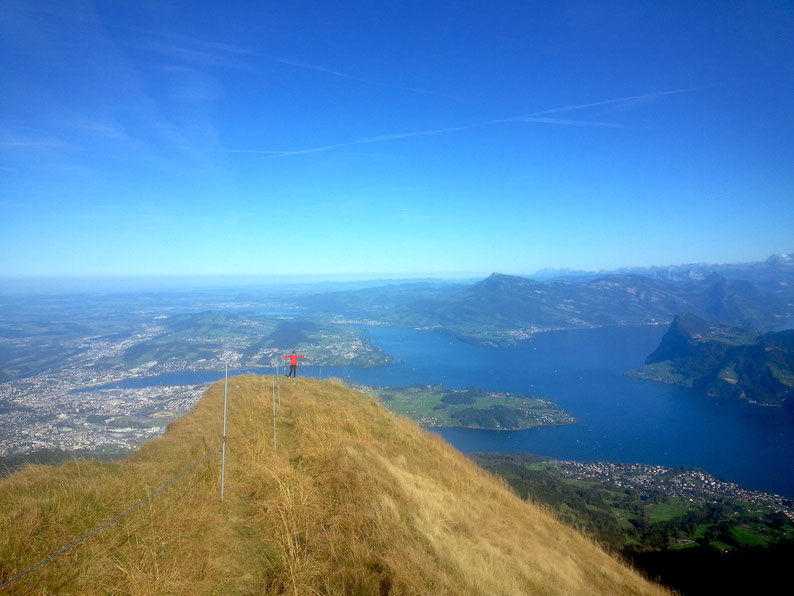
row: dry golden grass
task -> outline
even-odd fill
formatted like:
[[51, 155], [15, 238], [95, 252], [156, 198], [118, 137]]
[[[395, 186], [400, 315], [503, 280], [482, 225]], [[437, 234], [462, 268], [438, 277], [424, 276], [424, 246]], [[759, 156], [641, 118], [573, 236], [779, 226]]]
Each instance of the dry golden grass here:
[[[599, 548], [594, 542], [563, 525], [539, 507], [519, 500], [503, 483], [483, 471], [437, 437], [392, 414], [366, 396], [327, 381], [294, 378], [281, 383], [277, 449], [273, 449], [272, 378], [251, 375], [230, 378], [225, 500], [219, 501], [219, 450], [179, 481], [124, 518], [9, 586], [9, 593], [128, 594], [666, 594]], [[190, 414], [170, 425], [164, 436], [148, 443], [129, 459], [112, 464], [76, 462], [57, 468], [32, 465], [0, 482], [0, 583], [109, 519], [179, 473], [221, 439], [223, 383], [214, 384]]]

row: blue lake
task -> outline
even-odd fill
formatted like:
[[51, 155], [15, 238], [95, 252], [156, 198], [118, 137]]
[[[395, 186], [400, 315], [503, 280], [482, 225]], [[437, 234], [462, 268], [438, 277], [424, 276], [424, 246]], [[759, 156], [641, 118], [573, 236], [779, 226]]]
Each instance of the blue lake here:
[[[366, 385], [444, 384], [453, 388], [472, 387], [550, 397], [579, 421], [574, 425], [518, 431], [494, 431], [452, 428], [432, 429], [461, 451], [524, 451], [561, 459], [636, 462], [669, 466], [699, 467], [716, 476], [748, 487], [794, 497], [794, 418], [784, 410], [710, 399], [684, 388], [623, 377], [623, 371], [641, 365], [647, 355], [656, 348], [667, 326], [644, 326], [567, 331], [544, 333], [516, 347], [492, 348], [467, 344], [445, 334], [378, 327], [367, 329], [368, 337], [374, 344], [397, 358], [398, 363], [374, 369], [325, 368], [303, 365], [298, 369], [303, 376], [341, 376]], [[126, 387], [209, 382], [222, 378], [222, 373], [176, 373], [148, 378], [134, 379], [113, 385]], [[273, 369], [254, 369], [241, 372], [265, 372]]]

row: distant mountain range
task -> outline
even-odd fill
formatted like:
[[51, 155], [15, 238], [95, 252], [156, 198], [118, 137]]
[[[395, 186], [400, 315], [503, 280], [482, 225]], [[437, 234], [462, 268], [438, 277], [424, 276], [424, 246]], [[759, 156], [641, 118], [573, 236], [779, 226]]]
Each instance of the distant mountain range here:
[[629, 376], [689, 386], [707, 395], [718, 397], [738, 397], [758, 404], [779, 406], [788, 401], [788, 406], [794, 404], [794, 330], [760, 334], [745, 329], [712, 323], [692, 314], [683, 314], [675, 317], [657, 349], [646, 360], [646, 365], [628, 372]]
[[405, 327], [446, 331], [464, 340], [497, 345], [511, 344], [541, 331], [622, 325], [667, 324], [678, 314], [690, 312], [709, 320], [761, 330], [771, 329], [794, 316], [794, 259], [789, 255], [775, 255], [764, 262], [733, 265], [691, 265], [643, 270], [639, 273], [617, 273], [572, 281], [539, 281], [523, 277], [496, 273], [474, 284], [412, 284], [299, 297], [295, 301], [298, 305]]
[[559, 281], [544, 283], [523, 278], [495, 273], [486, 279], [446, 296], [418, 300], [396, 307], [388, 317], [396, 324], [447, 330], [463, 339], [499, 344], [513, 343], [536, 332], [555, 329], [588, 328], [617, 325], [657, 324], [670, 322], [677, 313], [691, 312], [711, 320], [758, 329], [771, 328], [794, 315], [792, 300], [781, 292], [768, 293], [749, 281], [728, 279], [717, 274], [685, 285], [667, 283], [637, 275], [611, 275], [579, 283]]
[[764, 261], [728, 264], [706, 264], [702, 263], [644, 267], [628, 267], [611, 270], [603, 270], [598, 272], [564, 269], [543, 269], [526, 277], [540, 281], [586, 281], [609, 275], [639, 275], [670, 283], [687, 283], [704, 280], [715, 273], [729, 279], [740, 279], [750, 281], [767, 291], [773, 292], [785, 287], [794, 285], [794, 253], [780, 253], [772, 255]]

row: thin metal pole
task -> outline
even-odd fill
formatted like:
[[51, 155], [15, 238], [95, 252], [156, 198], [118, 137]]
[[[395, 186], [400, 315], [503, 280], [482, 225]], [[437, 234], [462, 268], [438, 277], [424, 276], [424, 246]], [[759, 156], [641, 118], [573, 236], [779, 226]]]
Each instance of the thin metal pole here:
[[276, 424], [276, 392], [275, 388], [276, 382], [276, 377], [274, 374], [273, 381], [273, 437], [273, 441], [274, 451], [277, 447]]
[[223, 428], [222, 460], [221, 473], [221, 500], [223, 500], [224, 492], [225, 468], [225, 459], [226, 437], [227, 406], [228, 384], [228, 363], [226, 363], [224, 394]]

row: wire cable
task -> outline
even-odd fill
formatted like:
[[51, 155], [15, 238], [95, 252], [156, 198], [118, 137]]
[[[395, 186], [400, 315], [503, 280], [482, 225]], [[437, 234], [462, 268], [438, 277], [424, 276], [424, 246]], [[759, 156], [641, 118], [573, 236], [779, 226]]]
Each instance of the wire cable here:
[[2, 589], [49, 561], [73, 548], [100, 531], [130, 513], [179, 480], [191, 471], [222, 445], [223, 441], [220, 441], [210, 449], [201, 457], [195, 461], [180, 473], [153, 492], [137, 502], [113, 518], [38, 562], [0, 585], [0, 589]]

